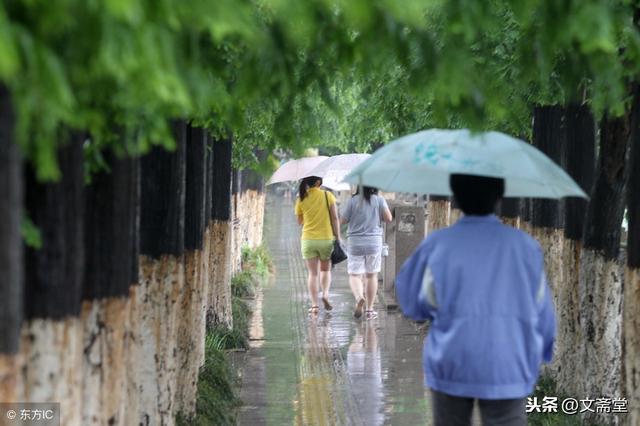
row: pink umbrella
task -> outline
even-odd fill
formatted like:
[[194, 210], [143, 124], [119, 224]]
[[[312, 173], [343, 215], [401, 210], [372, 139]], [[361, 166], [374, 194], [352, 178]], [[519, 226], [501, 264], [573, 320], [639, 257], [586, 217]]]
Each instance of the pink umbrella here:
[[267, 183], [267, 185], [289, 181], [296, 181], [308, 176], [312, 176], [309, 172], [329, 157], [323, 156], [316, 156], [314, 157], [306, 157], [298, 159], [290, 160], [278, 168], [271, 177]]

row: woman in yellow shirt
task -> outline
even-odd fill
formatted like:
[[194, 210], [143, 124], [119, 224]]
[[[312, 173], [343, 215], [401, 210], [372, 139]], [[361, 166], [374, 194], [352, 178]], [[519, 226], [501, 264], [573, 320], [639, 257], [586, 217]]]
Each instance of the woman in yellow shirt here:
[[312, 305], [309, 312], [318, 313], [318, 300], [319, 282], [322, 289], [322, 301], [326, 310], [331, 310], [332, 306], [329, 302], [329, 292], [331, 281], [331, 256], [334, 238], [340, 241], [339, 221], [335, 197], [330, 193], [319, 188], [322, 183], [322, 179], [315, 176], [303, 178], [299, 187], [299, 195], [295, 205], [295, 212], [298, 222], [302, 227], [301, 246], [302, 256], [306, 263], [308, 271], [308, 289]]

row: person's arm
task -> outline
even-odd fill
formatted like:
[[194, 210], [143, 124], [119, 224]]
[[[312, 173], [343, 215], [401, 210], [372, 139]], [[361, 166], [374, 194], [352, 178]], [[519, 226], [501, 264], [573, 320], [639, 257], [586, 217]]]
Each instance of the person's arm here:
[[436, 304], [435, 283], [428, 265], [429, 249], [425, 240], [416, 250], [403, 265], [396, 278], [396, 296], [404, 315], [415, 320], [419, 320], [432, 319], [434, 312], [437, 308]]
[[387, 203], [385, 199], [382, 197], [380, 197], [381, 201], [380, 212], [381, 210], [381, 220], [387, 223], [388, 223], [392, 222], [393, 218]]
[[298, 199], [297, 198], [294, 208], [295, 214], [297, 218], [297, 221], [299, 225], [303, 225], [304, 221], [303, 212], [302, 208], [300, 204], [300, 200]]
[[333, 233], [336, 239], [339, 241], [341, 240], [340, 233], [340, 227], [339, 223], [340, 223], [336, 202], [330, 205], [330, 209], [331, 222]]
[[340, 217], [340, 223], [343, 224], [347, 224], [350, 220], [352, 205], [351, 199], [350, 199], [344, 204], [346, 204], [342, 210]]
[[384, 222], [388, 223], [392, 222], [393, 218], [391, 213], [388, 207], [385, 207], [382, 212], [382, 218]]
[[553, 350], [556, 334], [556, 323], [554, 307], [549, 287], [544, 273], [543, 271], [536, 298], [536, 302], [538, 306], [539, 311], [537, 328], [543, 339], [543, 361], [547, 363], [551, 362], [553, 355]]

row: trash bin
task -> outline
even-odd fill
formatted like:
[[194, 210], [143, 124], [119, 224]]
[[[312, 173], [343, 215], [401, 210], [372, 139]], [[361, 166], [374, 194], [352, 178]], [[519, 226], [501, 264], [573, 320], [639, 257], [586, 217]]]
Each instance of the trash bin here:
[[385, 243], [388, 247], [388, 255], [383, 257], [382, 276], [383, 280], [384, 298], [387, 309], [392, 309], [397, 308], [397, 303], [395, 297], [395, 277], [405, 261], [414, 251], [424, 238], [425, 232], [425, 212], [423, 206], [408, 205], [403, 203], [389, 202], [389, 206], [393, 216], [393, 221], [385, 225]]

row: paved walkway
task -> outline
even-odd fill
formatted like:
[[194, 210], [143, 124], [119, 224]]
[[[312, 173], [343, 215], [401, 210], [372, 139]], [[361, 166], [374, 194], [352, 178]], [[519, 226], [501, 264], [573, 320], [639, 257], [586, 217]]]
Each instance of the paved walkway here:
[[329, 313], [322, 310], [317, 317], [307, 314], [306, 271], [299, 252], [299, 228], [295, 221], [292, 204], [268, 197], [265, 224], [265, 243], [274, 259], [276, 274], [269, 286], [257, 297], [251, 331], [252, 344], [243, 361], [241, 397], [245, 405], [240, 410], [239, 420], [241, 425], [380, 425], [384, 424], [423, 425], [428, 423], [428, 408], [422, 383], [421, 352], [424, 329], [405, 319], [397, 312], [386, 312], [378, 303], [379, 318], [372, 321], [357, 321], [352, 318], [353, 299], [347, 282], [346, 265], [341, 263], [334, 271], [330, 298], [335, 309]]

